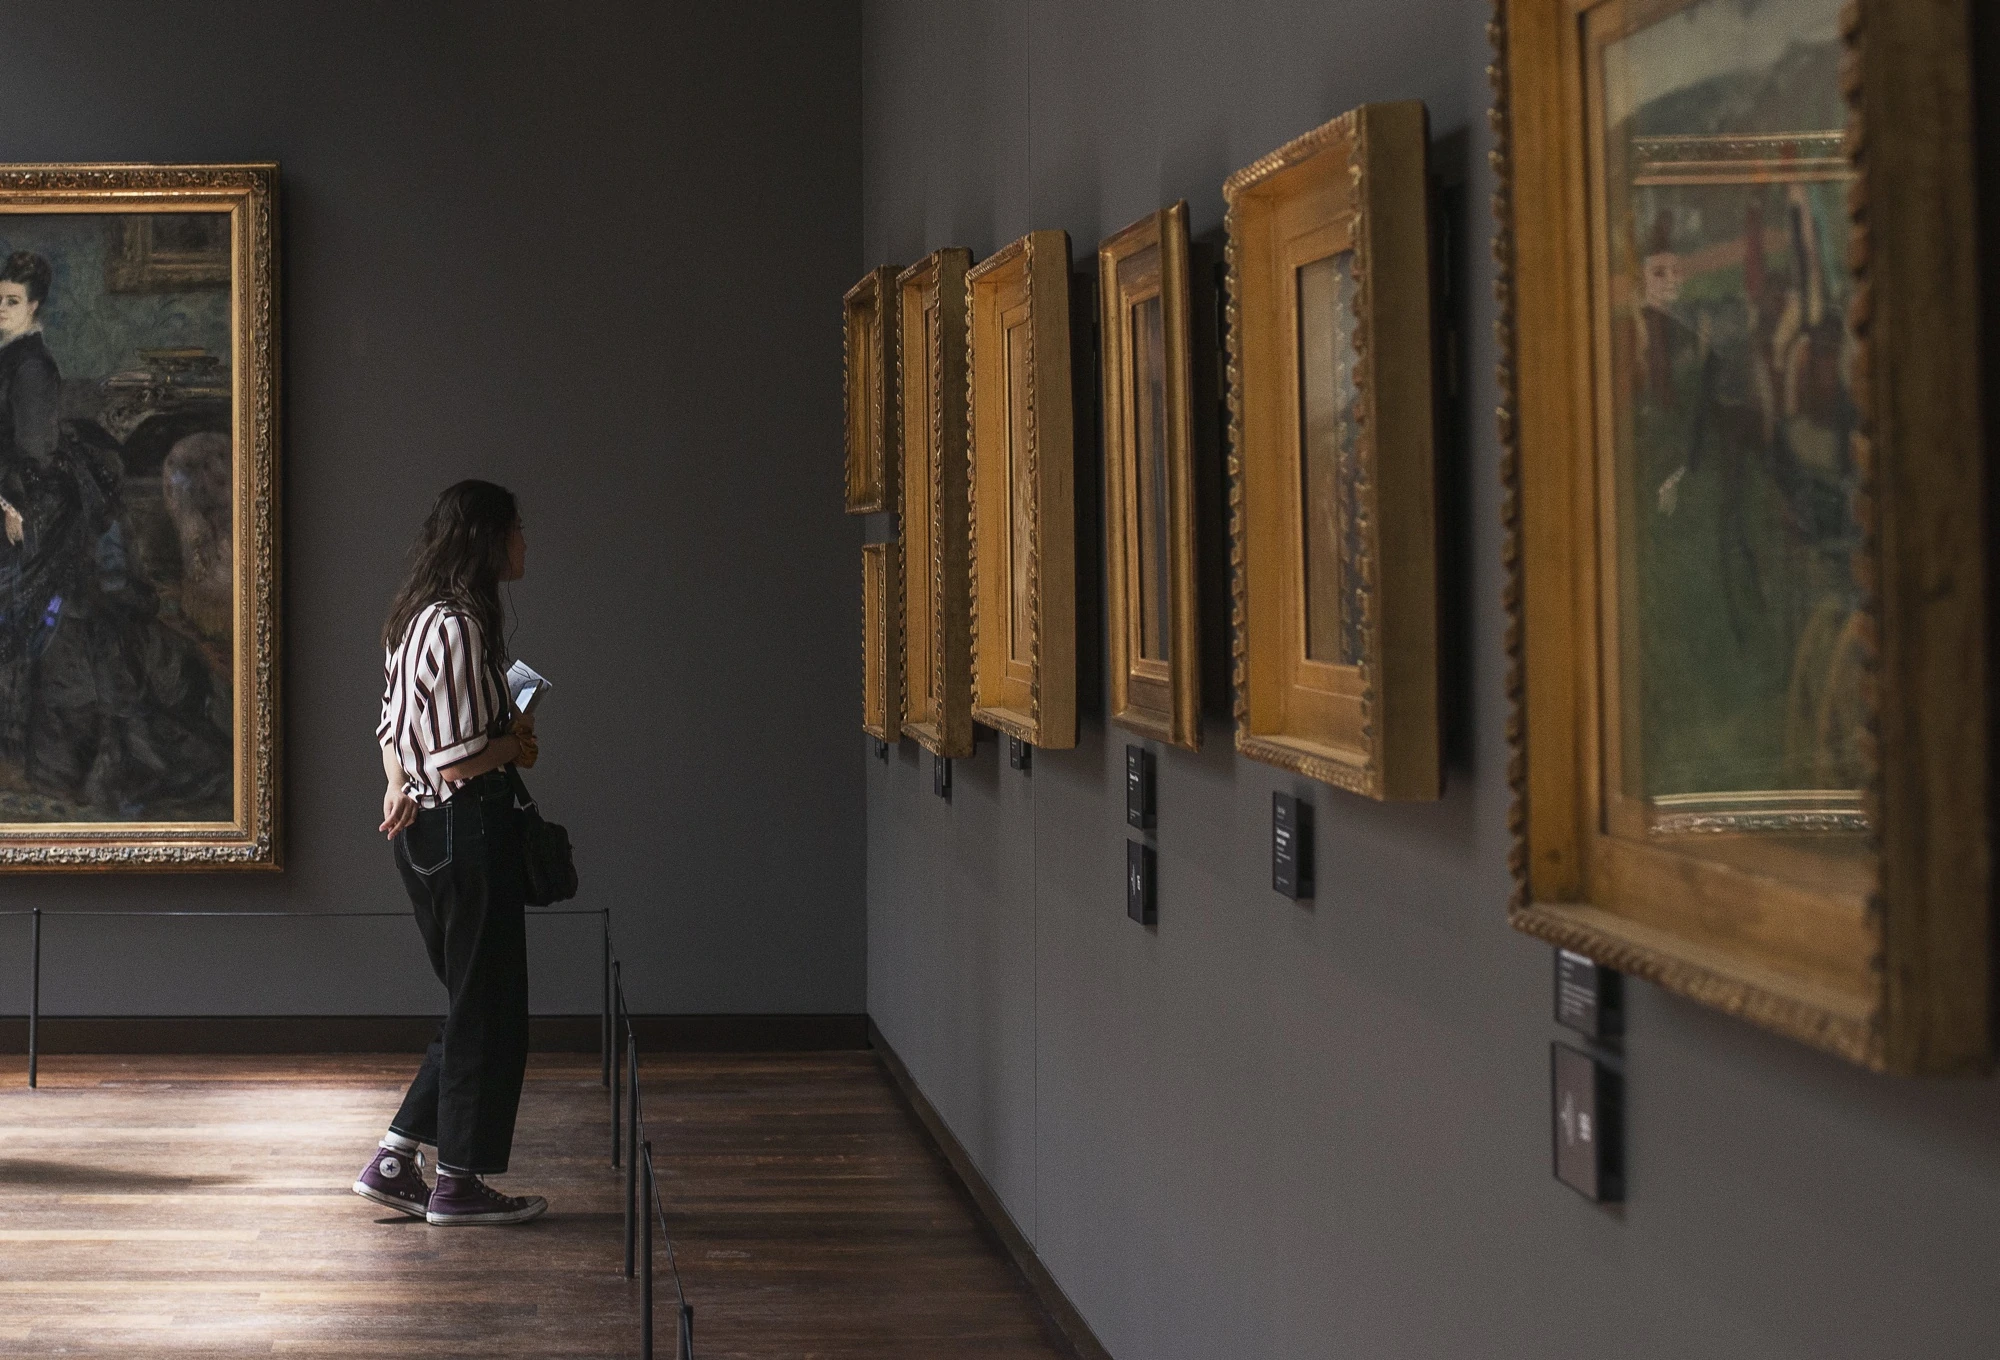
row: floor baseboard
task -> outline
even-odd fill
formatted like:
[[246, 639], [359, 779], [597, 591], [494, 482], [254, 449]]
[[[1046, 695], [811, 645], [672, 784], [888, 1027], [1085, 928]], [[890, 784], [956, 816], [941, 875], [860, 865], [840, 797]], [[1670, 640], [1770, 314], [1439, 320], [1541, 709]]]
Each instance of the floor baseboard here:
[[[422, 1052], [436, 1032], [438, 1016], [363, 1016], [86, 1017], [42, 1016], [38, 1040], [42, 1054], [185, 1054]], [[864, 1014], [758, 1014], [754, 1015], [633, 1015], [631, 1019], [640, 1048], [696, 1052], [818, 1051], [868, 1048], [868, 1026]], [[597, 1014], [536, 1016], [531, 1019], [531, 1050], [545, 1052], [594, 1052], [600, 1048], [601, 1019]], [[0, 1017], [0, 1053], [26, 1053], [28, 1024], [25, 1017]]]
[[957, 1177], [986, 1224], [992, 1229], [1061, 1336], [1079, 1360], [1113, 1360], [1108, 1352], [1042, 1262], [997, 1195], [957, 1139], [915, 1083], [906, 1066], [872, 1020], [867, 1020], [867, 1037], [903, 1097]]

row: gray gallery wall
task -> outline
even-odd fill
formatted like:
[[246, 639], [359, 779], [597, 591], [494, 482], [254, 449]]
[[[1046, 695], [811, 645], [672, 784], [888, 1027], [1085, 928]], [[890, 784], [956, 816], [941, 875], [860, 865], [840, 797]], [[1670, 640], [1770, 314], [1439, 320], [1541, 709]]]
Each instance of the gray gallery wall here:
[[[1120, 1360], [1208, 1357], [1757, 1357], [1762, 1360], [2000, 1355], [2000, 1092], [1994, 1084], [1888, 1081], [1637, 985], [1628, 1048], [1631, 1198], [1624, 1209], [1596, 1209], [1549, 1179], [1546, 1113], [1551, 951], [1508, 930], [1497, 464], [1490, 292], [1484, 5], [1455, 0], [1169, 0], [1114, 2], [867, 0], [863, 263], [906, 262], [947, 243], [985, 254], [1032, 228], [1067, 228], [1084, 269], [1101, 237], [1183, 196], [1199, 238], [1219, 227], [1224, 176], [1322, 120], [1364, 101], [1419, 97], [1430, 105], [1439, 175], [1466, 188], [1456, 230], [1467, 385], [1451, 414], [1467, 433], [1443, 460], [1452, 757], [1442, 803], [1380, 807], [1234, 756], [1227, 716], [1211, 702], [1205, 750], [1159, 757], [1159, 926], [1146, 930], [1124, 916], [1123, 734], [1106, 730], [1094, 677], [1077, 750], [1039, 753], [1025, 778], [989, 737], [957, 770], [952, 802], [932, 796], [929, 763], [910, 742], [877, 764], [856, 734], [853, 759], [868, 770], [869, 1010], [1097, 1333]], [[1319, 900], [1297, 907], [1269, 890], [1269, 798], [1275, 788], [1309, 794], [1318, 809]]]
[[[853, 643], [859, 526], [840, 515], [838, 298], [859, 258], [859, 5], [697, 5], [199, 1], [169, 5], [17, 3], [0, 20], [0, 162], [277, 160], [283, 177], [286, 868], [279, 876], [4, 878], [5, 907], [339, 911], [407, 907], [376, 825], [382, 781], [371, 737], [381, 686], [378, 622], [428, 500], [453, 479], [487, 475], [519, 491], [531, 549], [513, 647], [558, 682], [544, 714], [536, 792], [576, 837], [585, 905], [614, 907], [635, 1009], [653, 1012], [855, 1012], [863, 1006], [863, 789], [848, 733], [859, 698]], [[375, 923], [51, 921], [45, 1005], [70, 1014], [424, 1013], [442, 1005], [407, 919]], [[536, 926], [534, 1005], [543, 1012], [595, 1008], [596, 940], [586, 924]], [[0, 1014], [23, 1010], [20, 924], [0, 920]]]

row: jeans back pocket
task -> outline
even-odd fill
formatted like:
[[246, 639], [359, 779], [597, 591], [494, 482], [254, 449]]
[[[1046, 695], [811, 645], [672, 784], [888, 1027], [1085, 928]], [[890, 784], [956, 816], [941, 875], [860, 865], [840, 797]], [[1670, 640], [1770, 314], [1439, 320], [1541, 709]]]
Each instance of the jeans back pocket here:
[[400, 834], [402, 852], [405, 860], [417, 874], [428, 877], [449, 866], [453, 856], [453, 818], [447, 808], [442, 816], [429, 816], [420, 811], [416, 820]]

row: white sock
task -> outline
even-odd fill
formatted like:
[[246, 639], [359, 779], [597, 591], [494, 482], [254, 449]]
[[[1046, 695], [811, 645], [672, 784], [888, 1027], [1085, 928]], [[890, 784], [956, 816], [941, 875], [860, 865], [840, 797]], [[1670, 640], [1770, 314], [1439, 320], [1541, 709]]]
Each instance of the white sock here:
[[408, 1156], [418, 1151], [420, 1144], [415, 1140], [391, 1131], [384, 1135], [380, 1142], [380, 1146], [404, 1156]]

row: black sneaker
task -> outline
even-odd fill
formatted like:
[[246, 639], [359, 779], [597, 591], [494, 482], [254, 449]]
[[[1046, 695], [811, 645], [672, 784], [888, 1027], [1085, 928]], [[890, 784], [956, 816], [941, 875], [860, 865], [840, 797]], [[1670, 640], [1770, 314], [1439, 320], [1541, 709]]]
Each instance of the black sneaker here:
[[374, 1202], [415, 1217], [425, 1217], [433, 1192], [422, 1176], [422, 1152], [404, 1154], [382, 1146], [351, 1188], [355, 1193]]
[[501, 1194], [475, 1175], [459, 1175], [440, 1171], [436, 1190], [430, 1195], [425, 1216], [428, 1223], [437, 1226], [521, 1224], [539, 1216], [548, 1209], [546, 1199], [537, 1196], [512, 1197]]

